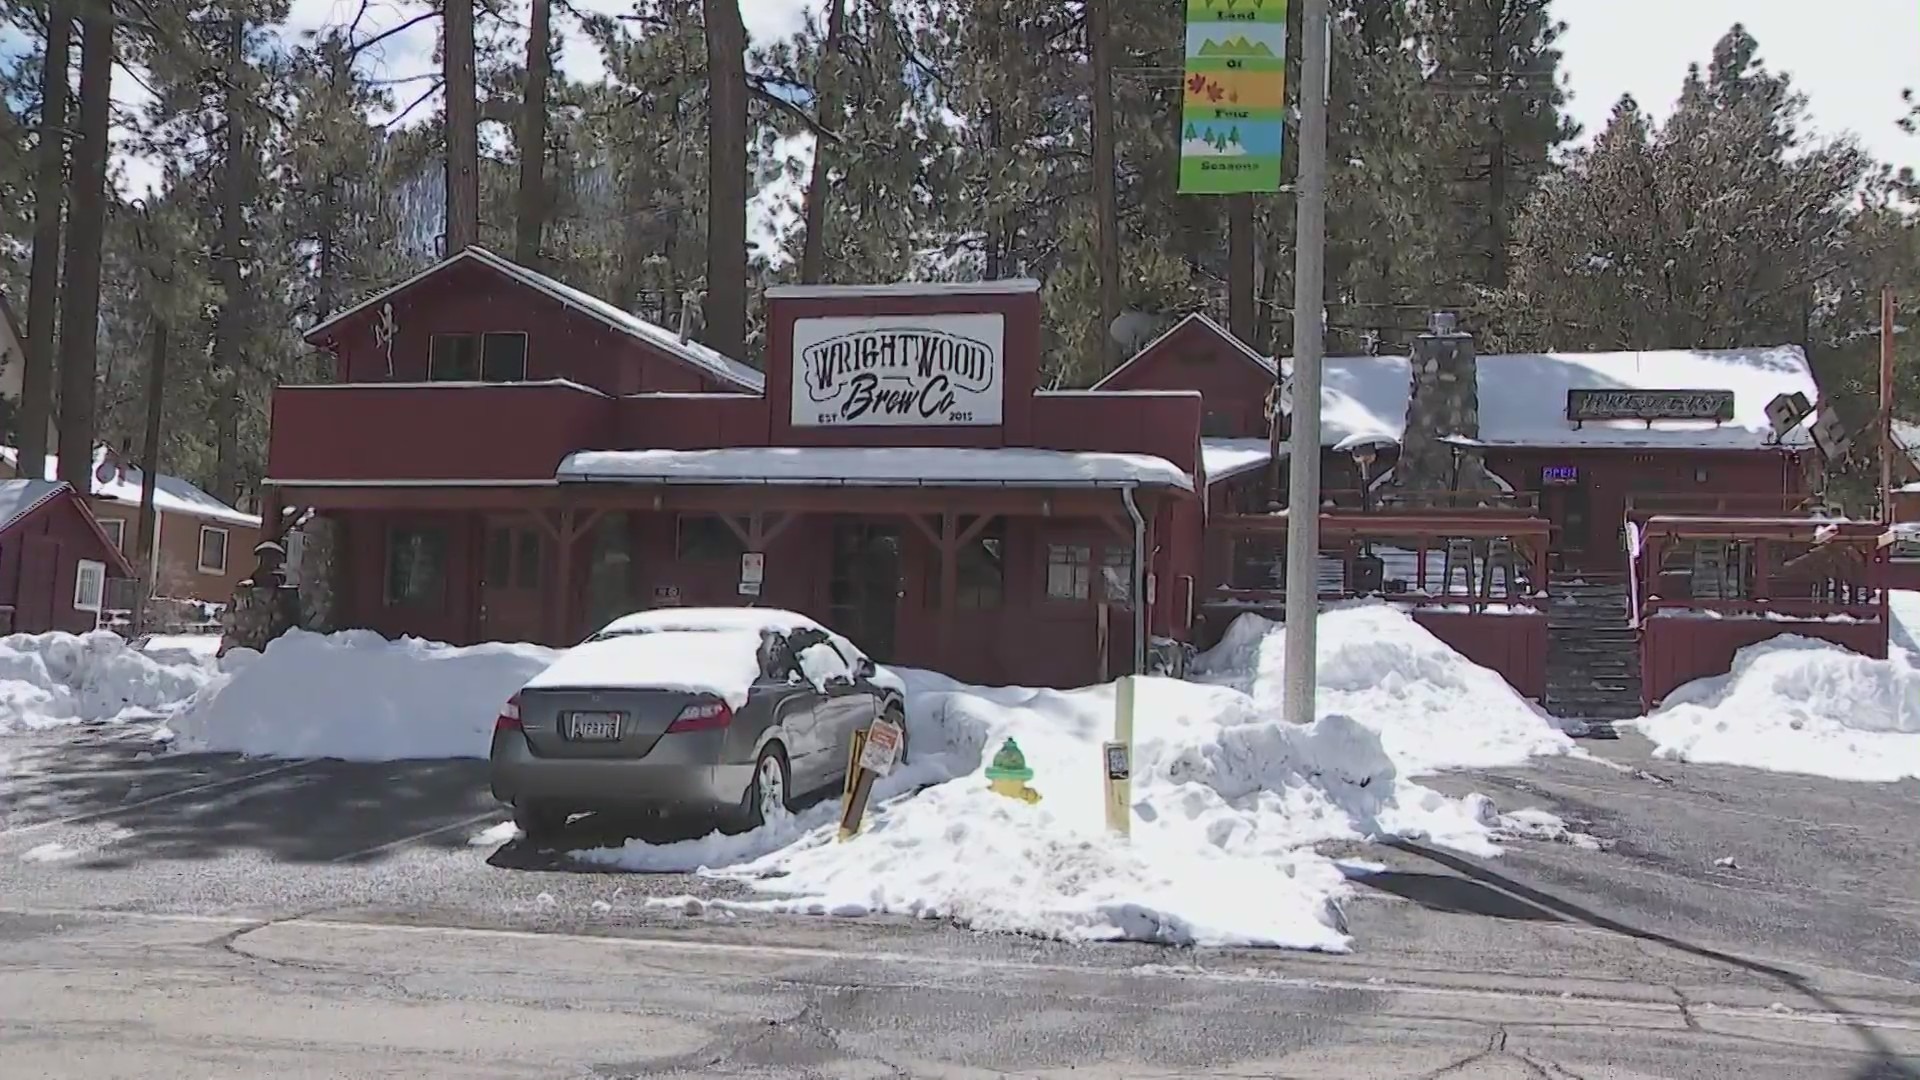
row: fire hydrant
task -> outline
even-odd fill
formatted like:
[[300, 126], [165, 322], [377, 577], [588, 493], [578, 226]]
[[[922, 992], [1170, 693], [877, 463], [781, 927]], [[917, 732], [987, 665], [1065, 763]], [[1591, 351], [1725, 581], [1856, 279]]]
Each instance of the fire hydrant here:
[[1027, 785], [1034, 775], [1015, 739], [1008, 738], [993, 758], [985, 772], [991, 790], [1004, 796], [1033, 804], [1041, 801], [1041, 794]]

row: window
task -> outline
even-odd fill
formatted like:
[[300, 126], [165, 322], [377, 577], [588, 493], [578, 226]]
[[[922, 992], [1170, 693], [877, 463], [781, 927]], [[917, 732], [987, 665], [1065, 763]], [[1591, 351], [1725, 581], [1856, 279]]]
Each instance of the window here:
[[198, 556], [198, 568], [201, 573], [219, 575], [227, 574], [228, 564], [228, 533], [226, 529], [210, 526], [201, 526], [199, 535]]
[[93, 560], [77, 560], [73, 607], [77, 610], [99, 613], [103, 609], [106, 574], [105, 563]]
[[533, 528], [494, 527], [488, 532], [484, 581], [488, 588], [534, 590], [540, 587], [543, 551], [540, 533]]
[[1091, 547], [1084, 544], [1049, 544], [1046, 573], [1046, 594], [1049, 599], [1085, 600], [1090, 597], [1091, 562]]
[[431, 340], [428, 377], [432, 381], [476, 381], [479, 377], [479, 338], [469, 334], [434, 334]]
[[389, 606], [437, 606], [442, 600], [444, 592], [447, 543], [444, 531], [437, 528], [400, 527], [390, 530], [388, 537], [385, 600]]
[[124, 550], [125, 520], [116, 518], [99, 518], [98, 522], [113, 548]]
[[683, 515], [679, 518], [676, 552], [679, 559], [694, 561], [708, 561], [731, 560], [736, 563], [745, 551], [745, 545], [731, 526], [724, 520], [716, 516]]
[[[958, 550], [956, 562], [956, 607], [969, 610], [989, 610], [1001, 607], [1004, 599], [1004, 525], [997, 519]], [[929, 607], [938, 607], [941, 596], [940, 563], [937, 552], [929, 557], [925, 596]], [[964, 533], [975, 519], [963, 516], [957, 526]]]
[[1110, 545], [1104, 548], [1102, 563], [1102, 594], [1109, 603], [1119, 605], [1130, 605], [1132, 597], [1133, 569], [1131, 552], [1124, 548]]
[[491, 383], [526, 381], [527, 334], [516, 333], [488, 333], [483, 336], [480, 377], [483, 381]]
[[434, 334], [431, 339], [428, 376], [431, 381], [484, 382], [516, 382], [526, 380], [527, 336], [524, 332], [495, 332], [482, 334]]

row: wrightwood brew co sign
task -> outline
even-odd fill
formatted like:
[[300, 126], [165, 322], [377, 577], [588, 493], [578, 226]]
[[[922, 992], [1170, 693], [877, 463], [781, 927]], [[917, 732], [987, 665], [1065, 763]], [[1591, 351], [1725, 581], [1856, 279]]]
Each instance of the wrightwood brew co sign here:
[[946, 426], [1001, 424], [1004, 389], [1004, 319], [998, 314], [832, 317], [795, 320], [793, 331], [792, 423], [796, 426]]

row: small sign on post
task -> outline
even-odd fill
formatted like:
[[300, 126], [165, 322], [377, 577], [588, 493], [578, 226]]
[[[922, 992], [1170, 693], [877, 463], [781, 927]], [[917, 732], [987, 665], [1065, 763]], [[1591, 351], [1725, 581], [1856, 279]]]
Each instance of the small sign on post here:
[[845, 840], [858, 834], [875, 780], [890, 774], [897, 762], [905, 736], [901, 726], [885, 719], [877, 719], [867, 728], [854, 731], [850, 747], [846, 779], [843, 788], [843, 805], [838, 838]]
[[1108, 828], [1124, 837], [1130, 835], [1131, 808], [1130, 785], [1133, 714], [1135, 701], [1135, 676], [1123, 676], [1116, 685], [1116, 706], [1115, 739], [1103, 744], [1102, 751], [1106, 805], [1106, 821]]
[[744, 552], [741, 557], [741, 569], [738, 592], [741, 596], [757, 596], [761, 595], [765, 571], [765, 554], [761, 552]]

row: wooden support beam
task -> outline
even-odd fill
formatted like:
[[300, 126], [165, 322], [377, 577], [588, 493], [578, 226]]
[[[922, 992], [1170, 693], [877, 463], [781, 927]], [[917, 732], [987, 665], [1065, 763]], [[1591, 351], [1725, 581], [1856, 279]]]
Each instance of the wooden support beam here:
[[951, 513], [941, 514], [941, 533], [939, 542], [941, 566], [941, 604], [939, 624], [940, 650], [943, 662], [950, 662], [952, 645], [954, 638], [957, 601], [957, 554], [959, 546], [959, 534], [957, 516]]
[[572, 643], [573, 617], [572, 540], [577, 534], [575, 530], [575, 511], [568, 509], [560, 511], [558, 533], [561, 538], [556, 555], [556, 598], [551, 607], [553, 620], [550, 637], [555, 646], [564, 647]]

